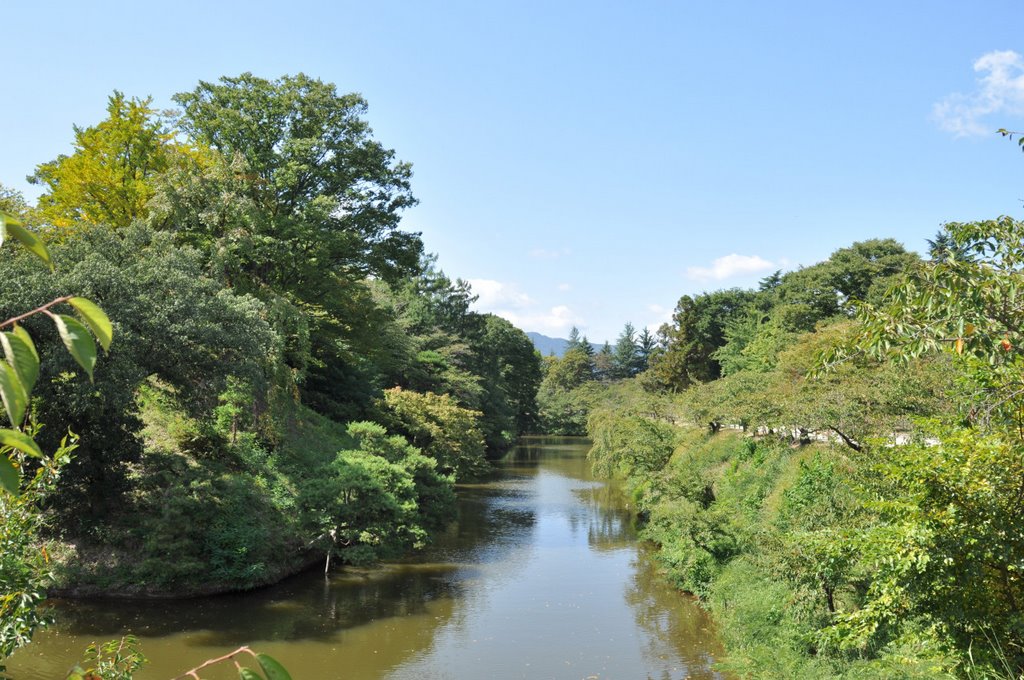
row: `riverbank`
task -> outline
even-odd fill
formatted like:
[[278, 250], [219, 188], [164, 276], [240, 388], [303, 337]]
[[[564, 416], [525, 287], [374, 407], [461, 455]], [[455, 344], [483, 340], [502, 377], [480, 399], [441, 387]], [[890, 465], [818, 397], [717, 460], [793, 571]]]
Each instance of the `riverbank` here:
[[[244, 431], [234, 440], [214, 436], [203, 421], [190, 417], [170, 390], [157, 383], [144, 386], [137, 401], [144, 450], [139, 460], [127, 467], [131, 492], [97, 524], [69, 534], [70, 538], [53, 537], [46, 545], [56, 576], [49, 593], [60, 597], [189, 598], [265, 587], [302, 571], [332, 552], [338, 564], [361, 564], [396, 558], [423, 546], [455, 516], [454, 476], [439, 474], [435, 461], [374, 423], [340, 424], [286, 399], [275, 405], [261, 436]], [[330, 529], [344, 524], [352, 535], [338, 532], [332, 541]]]
[[[942, 532], [978, 532], [972, 519], [953, 521], [960, 505], [974, 513], [993, 512], [986, 504], [985, 485], [1003, 484], [997, 465], [1006, 465], [997, 441], [924, 439], [901, 446], [883, 445], [862, 452], [826, 442], [801, 445], [784, 439], [676, 426], [609, 402], [591, 412], [590, 428], [595, 444], [589, 456], [596, 469], [621, 477], [642, 518], [641, 536], [658, 545], [657, 558], [664, 574], [682, 591], [695, 594], [717, 623], [727, 655], [719, 667], [746, 678], [1004, 678], [976, 660], [984, 654], [996, 666], [999, 649], [976, 647], [974, 659], [961, 653], [948, 629], [935, 614], [910, 615], [915, 579], [928, 579], [938, 568], [956, 568], [956, 555], [971, 543], [946, 543]], [[956, 488], [941, 487], [942, 475], [954, 473], [963, 478]], [[991, 451], [985, 460], [967, 458], [964, 451]], [[950, 555], [942, 565], [933, 565], [932, 555]], [[911, 476], [914, 486], [895, 483]]]

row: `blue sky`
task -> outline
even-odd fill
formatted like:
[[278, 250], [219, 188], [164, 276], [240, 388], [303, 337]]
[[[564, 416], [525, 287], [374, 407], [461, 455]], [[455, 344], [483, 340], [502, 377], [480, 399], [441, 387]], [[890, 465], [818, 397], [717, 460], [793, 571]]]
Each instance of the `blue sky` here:
[[89, 125], [102, 119], [107, 95], [115, 89], [171, 107], [170, 96], [203, 80], [250, 71], [267, 78], [302, 71], [366, 96], [376, 137], [414, 165], [414, 191], [422, 203], [405, 215], [404, 228], [419, 232], [448, 274], [473, 281], [481, 309], [501, 313], [525, 329], [563, 336], [574, 323], [595, 341], [615, 338], [625, 321], [655, 326], [666, 318], [680, 295], [736, 285], [748, 286], [773, 269], [812, 264], [855, 240], [891, 236], [918, 250], [943, 222], [1022, 214], [1024, 155], [993, 130], [1024, 128], [1024, 61], [1017, 2], [596, 2], [208, 2], [196, 3], [10, 3], [3, 9], [6, 103], [0, 110], [0, 182], [36, 195], [23, 179], [38, 164], [70, 149], [72, 124]]

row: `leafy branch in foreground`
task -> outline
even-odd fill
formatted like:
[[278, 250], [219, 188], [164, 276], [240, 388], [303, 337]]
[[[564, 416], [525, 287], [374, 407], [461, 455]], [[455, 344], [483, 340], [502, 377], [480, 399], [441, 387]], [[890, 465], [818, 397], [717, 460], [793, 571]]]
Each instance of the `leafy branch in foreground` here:
[[1024, 152], [1024, 134], [1018, 131], [1014, 131], [1003, 128], [999, 128], [996, 133], [1012, 141], [1015, 135], [1018, 137], [1018, 144]]
[[[112, 324], [100, 307], [86, 298], [73, 296], [62, 296], [30, 311], [0, 322], [0, 329], [11, 328], [9, 332], [0, 332], [0, 341], [6, 362], [0, 362], [0, 394], [11, 428], [0, 429], [0, 483], [7, 492], [19, 494], [21, 482], [20, 464], [11, 456], [14, 451], [33, 458], [43, 459], [42, 452], [31, 435], [26, 433], [26, 414], [30, 401], [30, 395], [40, 373], [40, 358], [30, 334], [18, 323], [37, 314], [45, 314], [53, 320], [59, 336], [70, 354], [92, 379], [97, 353], [93, 334], [104, 350], [108, 351], [113, 338]], [[0, 246], [10, 237], [53, 269], [53, 263], [44, 243], [12, 216], [0, 212]], [[80, 315], [82, 322], [71, 316], [50, 311], [60, 304], [68, 304]]]
[[98, 644], [94, 643], [87, 648], [85, 663], [88, 667], [77, 666], [67, 675], [66, 680], [131, 680], [133, 673], [148, 661], [138, 648], [138, 641], [134, 636], [126, 635], [120, 639]]
[[920, 264], [904, 281], [892, 289], [883, 305], [861, 305], [859, 319], [864, 330], [855, 344], [831, 351], [821, 358], [826, 369], [860, 354], [904, 364], [924, 355], [945, 352], [961, 359], [971, 378], [967, 414], [970, 419], [986, 422], [998, 416], [1024, 428], [1021, 408], [1024, 404], [1024, 286], [1024, 222], [1004, 216], [997, 219], [970, 223], [947, 223], [944, 228], [950, 247], [938, 258]]
[[[211, 659], [179, 676], [172, 680], [185, 680], [189, 678], [200, 680], [199, 671], [212, 666], [230, 661], [233, 662], [238, 671], [240, 680], [292, 680], [290, 675], [281, 664], [268, 655], [255, 652], [247, 646], [243, 646], [232, 652], [223, 656]], [[257, 663], [263, 675], [240, 664], [236, 657], [249, 654]]]

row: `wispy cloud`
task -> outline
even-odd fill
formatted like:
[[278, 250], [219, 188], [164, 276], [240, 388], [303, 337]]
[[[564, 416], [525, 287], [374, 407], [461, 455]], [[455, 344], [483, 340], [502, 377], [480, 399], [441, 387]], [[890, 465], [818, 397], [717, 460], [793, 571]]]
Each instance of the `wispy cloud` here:
[[995, 125], [986, 119], [989, 115], [998, 114], [1003, 118], [1024, 115], [1024, 57], [1013, 50], [989, 52], [975, 61], [973, 67], [976, 73], [982, 74], [978, 77], [975, 90], [968, 93], [952, 93], [934, 105], [932, 116], [940, 128], [958, 137], [991, 134], [995, 128], [1006, 124], [1005, 120]]
[[773, 263], [758, 256], [740, 255], [734, 253], [715, 259], [710, 267], [687, 267], [686, 276], [689, 280], [700, 281], [720, 281], [739, 276], [772, 270], [777, 267]]
[[506, 319], [521, 329], [557, 335], [566, 333], [571, 327], [584, 325], [582, 318], [566, 305], [558, 305], [548, 308], [542, 307], [528, 295], [519, 290], [515, 285], [488, 279], [472, 279], [468, 281], [479, 298], [473, 306], [478, 312], [491, 313]]
[[557, 287], [558, 291], [565, 292], [571, 290], [571, 284], [567, 283], [560, 283]]
[[567, 248], [555, 249], [535, 248], [529, 252], [529, 257], [536, 259], [557, 259], [569, 255], [571, 251]]

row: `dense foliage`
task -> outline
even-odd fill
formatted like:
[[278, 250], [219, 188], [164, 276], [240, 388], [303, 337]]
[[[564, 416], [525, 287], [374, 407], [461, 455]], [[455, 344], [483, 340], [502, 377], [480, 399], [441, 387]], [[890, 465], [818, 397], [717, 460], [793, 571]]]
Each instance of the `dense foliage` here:
[[[34, 363], [19, 360], [22, 339], [4, 333], [6, 361], [0, 386], [12, 432], [30, 426], [42, 450], [61, 454], [31, 468], [21, 495], [2, 497], [4, 608], [0, 613], [0, 658], [27, 639], [40, 620], [35, 606], [49, 585], [70, 593], [185, 594], [247, 588], [271, 582], [325, 557], [361, 563], [419, 548], [454, 517], [454, 483], [486, 473], [489, 455], [500, 453], [537, 422], [540, 359], [525, 334], [502, 319], [473, 312], [470, 287], [436, 269], [417, 234], [401, 228], [401, 212], [413, 204], [411, 167], [373, 137], [364, 99], [302, 74], [271, 81], [244, 74], [176, 95], [179, 111], [158, 116], [150, 101], [113, 93], [104, 122], [75, 129], [72, 152], [38, 166], [32, 178], [44, 191], [36, 206], [0, 186], [0, 209], [30, 252], [5, 254], [1, 262], [0, 318], [14, 317], [57, 298], [70, 305], [90, 329], [68, 314], [26, 318], [17, 331], [34, 337]], [[128, 668], [136, 657], [97, 646], [89, 663]], [[113, 319], [112, 331], [92, 325], [91, 299]], [[101, 362], [79, 346], [95, 336], [109, 353]], [[6, 448], [0, 466], [5, 486], [18, 483]], [[73, 456], [60, 442], [69, 428], [77, 437]], [[32, 253], [52, 262], [53, 273], [32, 260]]]
[[997, 221], [947, 225], [931, 244], [930, 260], [921, 261], [890, 241], [870, 241], [837, 251], [828, 262], [764, 281], [758, 291], [724, 291], [682, 300], [671, 325], [663, 329], [648, 375], [592, 393], [587, 403], [594, 468], [626, 477], [644, 523], [644, 535], [658, 544], [664, 570], [682, 589], [698, 594], [718, 619], [730, 656], [724, 665], [744, 677], [922, 677], [1018, 678], [1024, 670], [1024, 582], [1020, 571], [1024, 553], [1024, 482], [1019, 347], [1022, 319], [1018, 298], [1024, 223], [1004, 217]]

